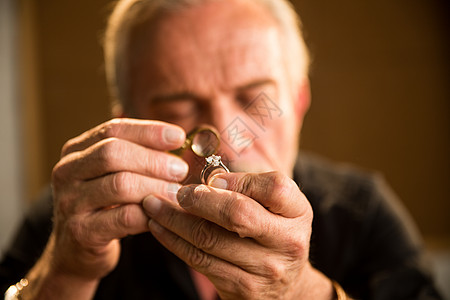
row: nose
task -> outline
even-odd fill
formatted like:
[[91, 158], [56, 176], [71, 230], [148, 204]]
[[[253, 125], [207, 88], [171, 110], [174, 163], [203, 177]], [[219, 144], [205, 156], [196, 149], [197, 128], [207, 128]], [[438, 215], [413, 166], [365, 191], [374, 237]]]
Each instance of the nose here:
[[251, 147], [256, 137], [255, 131], [249, 119], [242, 106], [230, 96], [220, 96], [212, 101], [210, 107], [211, 111], [209, 115], [210, 119], [209, 122], [218, 129], [221, 139], [221, 145], [218, 153], [223, 156], [224, 161], [232, 162], [238, 160], [239, 157], [246, 149]]
[[227, 164], [232, 161], [236, 160], [236, 153], [230, 145], [230, 140], [228, 132], [231, 125], [233, 127], [234, 120], [239, 117], [240, 113], [240, 108], [236, 106], [232, 98], [226, 95], [220, 95], [211, 101], [210, 108], [209, 118], [208, 122], [217, 129], [220, 135], [221, 142], [220, 143], [220, 147], [218, 150], [218, 154], [222, 156], [222, 160]]
[[231, 98], [223, 95], [221, 95], [212, 100], [210, 107], [209, 120], [210, 124], [217, 128], [220, 133], [223, 133], [226, 129], [233, 121], [239, 114], [239, 110], [234, 103]]

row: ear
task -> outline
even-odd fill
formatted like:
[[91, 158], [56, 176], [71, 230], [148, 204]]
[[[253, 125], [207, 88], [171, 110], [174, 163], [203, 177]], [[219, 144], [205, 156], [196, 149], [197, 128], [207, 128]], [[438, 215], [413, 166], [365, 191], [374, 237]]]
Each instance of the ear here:
[[295, 112], [297, 119], [301, 124], [302, 122], [304, 117], [308, 110], [310, 106], [311, 98], [310, 87], [310, 83], [308, 78], [304, 78], [300, 83], [297, 90], [296, 91], [294, 107]]

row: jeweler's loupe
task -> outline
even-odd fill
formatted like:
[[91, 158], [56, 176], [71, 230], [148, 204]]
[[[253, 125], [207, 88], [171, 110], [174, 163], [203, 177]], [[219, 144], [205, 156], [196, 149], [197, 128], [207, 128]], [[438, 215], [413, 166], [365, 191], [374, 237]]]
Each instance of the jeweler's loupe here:
[[179, 148], [170, 152], [176, 155], [181, 156], [186, 149], [190, 148], [193, 152], [195, 154], [200, 157], [208, 157], [216, 153], [220, 145], [220, 136], [217, 130], [212, 126], [204, 124], [206, 125], [201, 125], [195, 128], [187, 134], [186, 139], [183, 145]]
[[184, 144], [179, 148], [170, 152], [176, 155], [181, 156], [188, 147], [199, 157], [205, 157], [205, 161], [206, 163], [200, 175], [200, 179], [203, 184], [208, 184], [209, 180], [213, 175], [224, 172], [229, 173], [229, 169], [225, 166], [221, 160], [221, 156], [215, 155], [220, 145], [220, 136], [217, 130], [213, 126], [207, 125], [200, 125], [188, 133]]

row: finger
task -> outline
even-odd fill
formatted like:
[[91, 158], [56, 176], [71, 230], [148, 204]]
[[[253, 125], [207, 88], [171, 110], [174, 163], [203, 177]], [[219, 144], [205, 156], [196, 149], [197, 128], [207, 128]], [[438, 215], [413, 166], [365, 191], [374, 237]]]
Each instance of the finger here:
[[114, 138], [110, 138], [101, 141], [90, 147], [82, 151], [72, 153], [62, 158], [55, 167], [53, 171], [54, 179], [61, 180], [72, 178], [80, 180], [87, 180], [96, 178], [110, 173], [127, 171], [171, 181], [177, 181], [182, 180], [187, 174], [189, 165], [180, 158], [174, 155], [163, 152], [150, 149], [128, 141]]
[[94, 213], [84, 218], [79, 218], [79, 221], [71, 223], [73, 235], [76, 240], [85, 246], [90, 247], [101, 247], [113, 240], [122, 238], [128, 235], [134, 235], [148, 231], [148, 218], [140, 205], [132, 204], [128, 204], [109, 209], [101, 210]]
[[242, 194], [230, 191], [220, 189], [216, 189], [205, 185], [190, 185], [182, 187], [178, 192], [177, 197], [180, 206], [189, 212], [195, 215], [208, 220], [228, 230], [236, 233], [241, 237], [249, 237], [257, 239], [265, 239], [269, 236], [279, 233], [278, 230], [274, 232], [276, 228], [280, 227], [280, 216], [274, 214], [265, 209], [262, 205], [250, 198]]
[[74, 188], [83, 190], [83, 197], [74, 203], [75, 207], [74, 212], [84, 212], [96, 210], [116, 205], [133, 204], [140, 204], [147, 195], [152, 194], [169, 200], [176, 203], [176, 193], [182, 185], [130, 172], [119, 172], [84, 182]]
[[252, 294], [255, 287], [254, 283], [258, 282], [254, 275], [248, 273], [236, 266], [212, 255], [206, 253], [181, 238], [177, 235], [163, 227], [154, 220], [149, 220], [149, 228], [154, 237], [165, 247], [190, 266], [201, 273], [205, 274], [215, 286], [219, 294], [223, 299], [240, 297], [247, 298]]
[[[275, 258], [275, 253], [263, 247], [251, 239], [245, 239], [241, 238], [236, 234], [206, 220], [188, 213], [178, 206], [167, 201], [161, 200], [153, 196], [147, 196], [143, 202], [143, 206], [146, 213], [156, 222], [166, 228], [197, 248], [209, 254], [238, 266], [248, 272], [260, 275], [265, 271], [271, 269], [276, 265]], [[262, 263], [266, 266], [261, 268]]]
[[183, 144], [186, 137], [184, 130], [180, 127], [176, 125], [159, 121], [130, 119], [124, 118], [119, 118], [108, 121], [68, 141], [64, 146], [62, 152], [62, 157], [70, 153], [83, 150], [104, 139], [113, 138], [123, 139], [150, 148], [158, 150], [170, 150], [178, 148]]
[[209, 182], [209, 186], [228, 190], [243, 194], [257, 201], [266, 208], [272, 212], [290, 218], [298, 217], [306, 213], [309, 208], [308, 201], [295, 182], [287, 176], [279, 172], [268, 172], [264, 173], [223, 173], [215, 175]]

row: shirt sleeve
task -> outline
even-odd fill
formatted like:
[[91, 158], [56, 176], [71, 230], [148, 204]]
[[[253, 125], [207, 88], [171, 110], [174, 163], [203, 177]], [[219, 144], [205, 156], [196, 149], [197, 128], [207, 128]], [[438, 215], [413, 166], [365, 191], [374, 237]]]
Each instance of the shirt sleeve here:
[[296, 180], [313, 207], [314, 215], [310, 251], [311, 264], [330, 278], [339, 282], [346, 291], [356, 299], [391, 300], [407, 300], [443, 299], [435, 287], [424, 253], [420, 235], [407, 211], [394, 193], [388, 186], [382, 176], [368, 173], [347, 165], [337, 165], [321, 159], [307, 157], [300, 166]]
[[368, 279], [367, 286], [368, 290], [361, 294], [367, 299], [442, 299], [434, 286], [432, 278], [423, 254], [423, 248], [420, 235], [410, 216], [397, 197], [388, 186], [381, 176], [373, 176], [367, 190], [367, 198], [370, 203], [361, 225], [359, 233], [359, 253], [357, 263], [354, 267]]
[[5, 250], [0, 262], [0, 291], [4, 292], [11, 285], [17, 282], [26, 275], [40, 257], [42, 253], [50, 235], [52, 227], [52, 208], [51, 189], [47, 188], [35, 202], [30, 207], [12, 240], [12, 243]]

